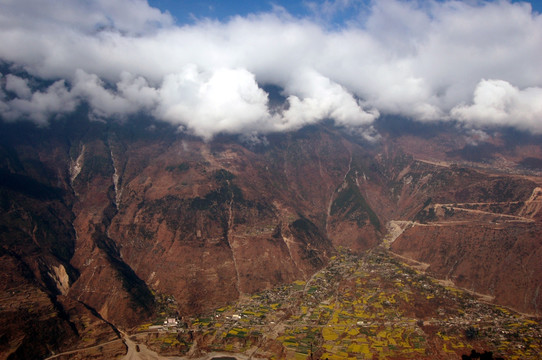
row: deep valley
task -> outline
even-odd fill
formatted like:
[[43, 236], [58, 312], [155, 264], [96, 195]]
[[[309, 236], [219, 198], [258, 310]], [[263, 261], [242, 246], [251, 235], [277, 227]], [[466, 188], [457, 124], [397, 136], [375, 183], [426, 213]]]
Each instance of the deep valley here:
[[[130, 123], [91, 121], [82, 108], [73, 119], [56, 120], [43, 129], [24, 122], [1, 124], [0, 247], [0, 359], [55, 358], [142, 358], [156, 354], [197, 358], [211, 353], [236, 354], [241, 358], [290, 358], [457, 359], [474, 351], [488, 351], [504, 359], [537, 358], [541, 346], [539, 317], [541, 300], [542, 259], [542, 169], [525, 165], [524, 159], [542, 158], [538, 137], [526, 137], [523, 143], [506, 142], [506, 134], [495, 135], [495, 144], [482, 160], [469, 155], [473, 150], [459, 132], [395, 133], [395, 119], [380, 122], [378, 141], [368, 141], [326, 123], [287, 133], [270, 134], [253, 142], [225, 135], [208, 142], [175, 131], [169, 126], [141, 118]], [[162, 329], [168, 318], [179, 323]]]

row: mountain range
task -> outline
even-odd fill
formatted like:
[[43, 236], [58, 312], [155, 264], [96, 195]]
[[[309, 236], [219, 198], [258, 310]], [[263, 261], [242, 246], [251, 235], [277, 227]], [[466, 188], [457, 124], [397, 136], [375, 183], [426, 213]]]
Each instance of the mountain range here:
[[425, 124], [394, 116], [381, 117], [375, 124], [371, 139], [327, 122], [304, 127], [299, 130], [250, 138], [222, 134], [207, 142], [141, 114], [125, 120], [95, 121], [83, 104], [73, 114], [52, 120], [46, 127], [26, 122], [0, 122], [0, 354], [2, 359], [40, 358], [81, 346], [99, 345], [157, 316], [164, 300], [173, 304], [179, 317], [203, 313], [254, 293], [299, 280], [306, 280], [329, 263], [341, 248], [358, 254], [381, 246], [410, 265], [458, 287], [480, 295], [488, 301], [534, 315], [540, 315], [542, 269], [542, 138], [502, 127], [476, 131], [453, 124]]

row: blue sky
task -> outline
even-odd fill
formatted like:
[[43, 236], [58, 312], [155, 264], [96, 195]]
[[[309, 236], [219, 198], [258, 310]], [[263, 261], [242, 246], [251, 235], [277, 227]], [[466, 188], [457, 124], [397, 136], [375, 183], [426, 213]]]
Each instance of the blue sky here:
[[[328, 8], [335, 3], [335, 8], [339, 8], [329, 20], [335, 25], [339, 25], [346, 20], [350, 20], [354, 16], [361, 10], [369, 8], [370, 0], [339, 0], [335, 1], [283, 0], [264, 1], [244, 0], [149, 0], [149, 4], [164, 11], [169, 11], [175, 19], [178, 24], [193, 23], [195, 19], [209, 18], [214, 20], [225, 21], [229, 18], [237, 15], [244, 16], [251, 14], [272, 11], [274, 6], [279, 6], [285, 9], [292, 15], [298, 17], [313, 16], [318, 7], [320, 10], [327, 5]], [[512, 2], [527, 2], [531, 4], [533, 11], [542, 12], [542, 0], [512, 0]], [[466, 1], [465, 2], [473, 3], [476, 1]], [[500, 1], [498, 0], [488, 0], [491, 1]]]
[[194, 17], [199, 18], [209, 18], [223, 20], [236, 15], [245, 16], [249, 14], [272, 11], [274, 4], [285, 8], [292, 14], [298, 16], [302, 16], [309, 13], [308, 7], [301, 1], [289, 1], [285, 0], [271, 1], [231, 0], [233, 1], [217, 0], [196, 1], [178, 0], [150, 0], [149, 4], [164, 10], [168, 10], [176, 19], [180, 23], [189, 23], [193, 21]]

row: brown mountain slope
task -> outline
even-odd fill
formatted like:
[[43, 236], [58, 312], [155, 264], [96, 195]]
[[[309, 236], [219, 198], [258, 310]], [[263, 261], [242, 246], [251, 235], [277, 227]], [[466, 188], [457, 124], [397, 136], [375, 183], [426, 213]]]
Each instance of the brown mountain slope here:
[[[167, 126], [139, 120], [129, 124], [90, 122], [83, 119], [53, 122], [49, 128], [35, 128], [27, 124], [3, 124], [1, 154], [1, 246], [8, 265], [2, 273], [32, 279], [24, 284], [43, 309], [53, 306], [60, 321], [51, 324], [62, 340], [32, 350], [36, 356], [77, 346], [82, 334], [78, 329], [91, 322], [105, 334], [116, 335], [106, 321], [125, 330], [154, 317], [159, 310], [157, 299], [166, 296], [180, 314], [196, 314], [265, 288], [299, 279], [307, 279], [325, 265], [339, 245], [357, 251], [377, 246], [386, 233], [386, 224], [392, 220], [415, 221], [419, 224], [406, 230], [391, 247], [396, 252], [431, 264], [430, 270], [443, 277], [452, 277], [461, 285], [494, 295], [497, 301], [531, 312], [537, 309], [540, 277], [536, 261], [539, 257], [540, 212], [538, 204], [540, 179], [485, 172], [457, 165], [442, 166], [428, 161], [420, 161], [385, 137], [377, 144], [364, 143], [328, 125], [309, 127], [293, 133], [269, 135], [263, 143], [249, 145], [225, 136], [208, 143], [175, 132]], [[3, 333], [8, 348], [19, 352], [22, 342]], [[32, 324], [29, 318], [8, 315], [14, 319], [13, 327], [23, 328]], [[6, 300], [20, 281], [13, 281], [3, 288]], [[478, 257], [490, 259], [488, 264], [472, 265]], [[25, 264], [24, 272], [13, 259]]]
[[[311, 131], [301, 136], [295, 134], [276, 138], [277, 145], [259, 153], [230, 140], [208, 144], [193, 139], [161, 133], [132, 134], [124, 128], [110, 128], [104, 123], [86, 123], [75, 129], [64, 123], [50, 129], [29, 128], [27, 133], [3, 139], [2, 180], [2, 250], [8, 254], [14, 253], [25, 263], [36, 280], [29, 285], [30, 293], [40, 294], [45, 288], [44, 307], [48, 306], [47, 297], [57, 306], [64, 322], [49, 325], [53, 328], [77, 328], [76, 319], [80, 312], [65, 316], [60, 307], [73, 308], [72, 301], [100, 315], [92, 321], [102, 322], [102, 318], [122, 328], [131, 327], [153, 315], [155, 307], [154, 293], [165, 294], [176, 300], [180, 313], [193, 313], [231, 301], [240, 295], [301, 278], [307, 278], [326, 263], [333, 250], [333, 242], [327, 235], [328, 205], [347, 172], [348, 153], [341, 137], [331, 132]], [[69, 349], [77, 341], [79, 333], [61, 335], [62, 342], [47, 341], [48, 347], [26, 347], [31, 355]], [[20, 350], [25, 343], [9, 336], [10, 329], [5, 327], [4, 333], [9, 349]], [[356, 228], [366, 227], [375, 244], [377, 230], [371, 222], [354, 219]], [[25, 328], [32, 323], [25, 317], [18, 317], [12, 328]], [[369, 207], [355, 209], [355, 217], [366, 218]], [[334, 229], [340, 225], [342, 215], [334, 207]], [[18, 286], [15, 281], [4, 288], [6, 296]], [[4, 271], [19, 274], [22, 270], [11, 266]], [[19, 124], [5, 126], [16, 134]], [[339, 145], [344, 151], [329, 151]], [[352, 203], [355, 208], [359, 198], [357, 194]]]
[[471, 291], [487, 294], [493, 298], [495, 302], [513, 307], [521, 311], [535, 314], [539, 314], [542, 297], [540, 291], [542, 263], [541, 243], [542, 225], [540, 218], [540, 188], [535, 187], [531, 196], [524, 201], [499, 202], [486, 199], [481, 202], [434, 204], [421, 212], [424, 224], [415, 223], [404, 231], [390, 247], [393, 251], [407, 257], [429, 264], [428, 271], [433, 273]]

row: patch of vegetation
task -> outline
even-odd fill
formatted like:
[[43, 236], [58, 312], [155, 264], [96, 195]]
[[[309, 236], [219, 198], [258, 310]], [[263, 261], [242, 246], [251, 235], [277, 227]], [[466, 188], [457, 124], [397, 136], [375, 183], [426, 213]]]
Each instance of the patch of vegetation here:
[[453, 207], [447, 208], [449, 207], [443, 207], [445, 217], [452, 217], [455, 213], [455, 211]]
[[171, 165], [166, 167], [166, 171], [171, 172], [185, 172], [189, 170], [190, 169], [190, 165], [186, 162], [184, 162], [180, 164], [175, 166]]
[[[184, 211], [187, 206], [187, 201], [176, 196], [168, 195], [164, 197], [141, 205], [144, 206], [144, 210], [146, 215], [153, 217], [159, 214], [166, 222], [171, 229], [178, 229], [180, 225]], [[139, 236], [147, 240], [154, 238], [154, 233], [142, 230], [147, 226], [140, 226], [138, 230]]]
[[232, 173], [224, 169], [220, 169], [215, 172], [214, 175], [215, 180], [220, 183], [227, 181], [231, 181], [231, 180], [235, 179], [235, 175]]
[[[414, 220], [419, 222], [422, 223], [426, 223], [432, 221], [437, 220], [437, 215], [436, 217], [435, 209], [432, 207], [426, 210], [426, 208], [430, 205], [432, 201], [433, 200], [430, 196], [424, 203], [421, 210], [415, 215]], [[447, 208], [444, 208], [445, 214], [446, 216], [450, 216], [454, 214], [453, 207], [450, 212]]]
[[501, 357], [494, 358], [492, 352], [484, 351], [484, 353], [479, 353], [475, 350], [472, 350], [470, 354], [471, 355], [462, 355], [461, 359], [464, 360], [474, 359], [487, 360], [505, 360]]
[[472, 340], [477, 338], [479, 334], [479, 332], [475, 327], [471, 326], [465, 330], [465, 335], [467, 339]]
[[339, 192], [337, 197], [332, 204], [331, 209], [331, 215], [341, 213], [345, 216], [354, 216], [359, 226], [363, 226], [364, 221], [368, 217], [370, 222], [376, 229], [380, 230], [381, 224], [376, 214], [369, 205], [358, 189], [351, 184], [347, 188]]
[[83, 185], [88, 183], [97, 176], [108, 177], [113, 174], [113, 167], [111, 159], [101, 156], [96, 155], [91, 157], [85, 158], [81, 171], [75, 180]]
[[237, 203], [243, 203], [244, 199], [242, 191], [237, 185], [228, 183], [224, 183], [221, 187], [208, 193], [203, 198], [199, 197], [192, 199], [190, 206], [191, 209], [196, 210], [206, 210], [214, 206], [219, 206], [225, 204], [233, 199]]
[[542, 159], [538, 158], [529, 157], [524, 159], [518, 164], [522, 167], [533, 170], [538, 170], [542, 169]]
[[499, 149], [495, 145], [488, 143], [482, 143], [484, 144], [473, 145], [467, 144], [463, 149], [451, 151], [447, 152], [447, 155], [453, 157], [459, 157], [467, 161], [478, 162], [485, 162], [490, 161], [495, 158], [495, 154]]
[[312, 232], [316, 230], [316, 228], [314, 224], [308, 220], [304, 218], [303, 218], [295, 220], [292, 224], [292, 226], [298, 230], [305, 232]]
[[419, 222], [423, 224], [433, 221], [437, 220], [437, 217], [434, 208], [433, 209], [432, 207], [427, 210], [423, 209], [418, 212], [414, 218], [414, 220]]
[[64, 193], [62, 189], [49, 186], [39, 182], [30, 177], [17, 174], [13, 174], [7, 171], [0, 170], [0, 186], [39, 200], [45, 200], [60, 199]]
[[423, 210], [424, 209], [431, 204], [432, 200], [432, 198], [430, 197], [424, 202], [423, 206]]
[[144, 310], [146, 313], [151, 314], [155, 307], [155, 298], [145, 282], [139, 278], [132, 268], [123, 261], [114, 242], [104, 234], [95, 233], [93, 236], [93, 240], [97, 247], [104, 251], [109, 262], [117, 272], [117, 275], [124, 288], [130, 296], [131, 300], [131, 304], [134, 310]]

